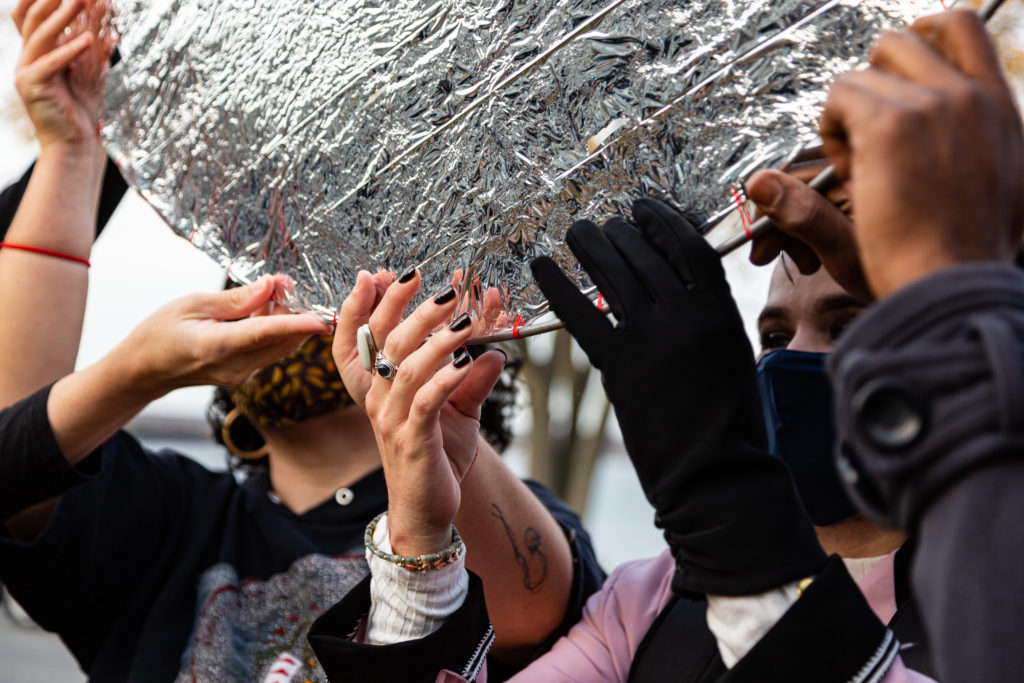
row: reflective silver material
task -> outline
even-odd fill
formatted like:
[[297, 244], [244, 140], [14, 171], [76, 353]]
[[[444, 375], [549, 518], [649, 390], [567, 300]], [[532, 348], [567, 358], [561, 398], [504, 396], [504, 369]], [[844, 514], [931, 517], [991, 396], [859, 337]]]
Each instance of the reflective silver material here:
[[421, 265], [428, 296], [461, 267], [468, 281], [495, 286], [504, 315], [486, 314], [495, 327], [508, 327], [519, 312], [527, 322], [546, 309], [525, 265], [535, 255], [551, 254], [585, 286], [585, 277], [563, 244], [564, 231], [578, 218], [604, 220], [641, 194], [667, 198], [699, 216], [725, 216], [732, 207], [733, 187], [759, 168], [778, 165], [814, 136], [818, 108], [833, 77], [862, 63], [877, 33], [940, 7], [939, 0], [704, 0], [700, 1], [582, 0], [314, 0], [267, 2], [236, 0], [114, 0], [124, 59], [108, 80], [103, 136], [128, 179], [176, 231], [219, 261], [241, 283], [273, 271], [289, 273], [297, 283], [289, 303], [331, 316], [361, 268], [401, 270], [411, 264]]

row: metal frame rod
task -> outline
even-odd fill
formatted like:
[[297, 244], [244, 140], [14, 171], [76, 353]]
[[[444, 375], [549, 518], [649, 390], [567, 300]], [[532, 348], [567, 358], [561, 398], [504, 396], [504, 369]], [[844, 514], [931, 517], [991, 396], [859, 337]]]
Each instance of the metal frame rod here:
[[[565, 326], [560, 320], [549, 323], [522, 326], [515, 329], [469, 340], [466, 344], [479, 344], [494, 343], [521, 339], [561, 329]], [[746, 230], [728, 239], [715, 247], [719, 255], [724, 257], [764, 232], [772, 225], [768, 216], [762, 216]], [[838, 183], [833, 166], [829, 166], [811, 181], [807, 185], [824, 195]], [[1005, 0], [988, 0], [978, 11], [979, 16], [986, 24]], [[608, 313], [609, 309], [604, 307], [603, 312]]]

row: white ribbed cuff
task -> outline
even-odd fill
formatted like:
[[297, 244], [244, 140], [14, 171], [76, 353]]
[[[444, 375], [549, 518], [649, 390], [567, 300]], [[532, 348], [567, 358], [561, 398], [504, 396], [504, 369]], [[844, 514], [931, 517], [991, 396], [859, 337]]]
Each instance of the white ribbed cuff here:
[[750, 651], [754, 646], [782, 617], [799, 596], [798, 584], [794, 582], [757, 595], [739, 597], [707, 596], [707, 620], [709, 628], [715, 636], [723, 661], [728, 668], [732, 667]]
[[[422, 638], [436, 631], [448, 617], [460, 608], [465, 601], [469, 588], [468, 575], [465, 569], [465, 551], [453, 562], [440, 569], [433, 569], [420, 572], [410, 571], [396, 564], [380, 558], [367, 551], [367, 559], [371, 573], [371, 607], [369, 612], [366, 639], [369, 644], [389, 644]], [[373, 540], [376, 547], [386, 553], [392, 553], [386, 513], [377, 525]]]

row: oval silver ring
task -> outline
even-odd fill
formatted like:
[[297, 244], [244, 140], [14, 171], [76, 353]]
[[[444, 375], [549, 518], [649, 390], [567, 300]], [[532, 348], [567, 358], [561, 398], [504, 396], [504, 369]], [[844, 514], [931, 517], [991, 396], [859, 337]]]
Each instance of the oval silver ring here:
[[384, 379], [389, 380], [393, 380], [399, 369], [399, 366], [393, 363], [384, 357], [382, 353], [378, 351], [375, 358], [374, 369], [377, 374]]

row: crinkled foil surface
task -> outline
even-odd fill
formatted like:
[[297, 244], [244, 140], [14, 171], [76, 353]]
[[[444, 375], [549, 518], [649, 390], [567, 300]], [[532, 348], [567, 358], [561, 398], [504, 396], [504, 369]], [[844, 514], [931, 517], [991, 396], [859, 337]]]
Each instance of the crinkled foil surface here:
[[110, 74], [103, 137], [126, 177], [176, 231], [221, 263], [241, 283], [268, 272], [285, 272], [297, 282], [290, 304], [332, 315], [361, 268], [401, 270], [412, 263], [422, 266], [428, 295], [458, 268], [499, 289], [506, 310], [528, 321], [546, 308], [526, 265], [537, 254], [552, 254], [584, 287], [586, 279], [562, 239], [574, 219], [606, 220], [641, 194], [665, 198], [698, 215], [713, 216], [731, 207], [733, 187], [759, 168], [778, 165], [814, 136], [819, 107], [833, 78], [863, 63], [878, 33], [940, 8], [939, 0], [706, 0], [669, 2], [658, 0], [275, 0], [114, 0], [124, 59]]

